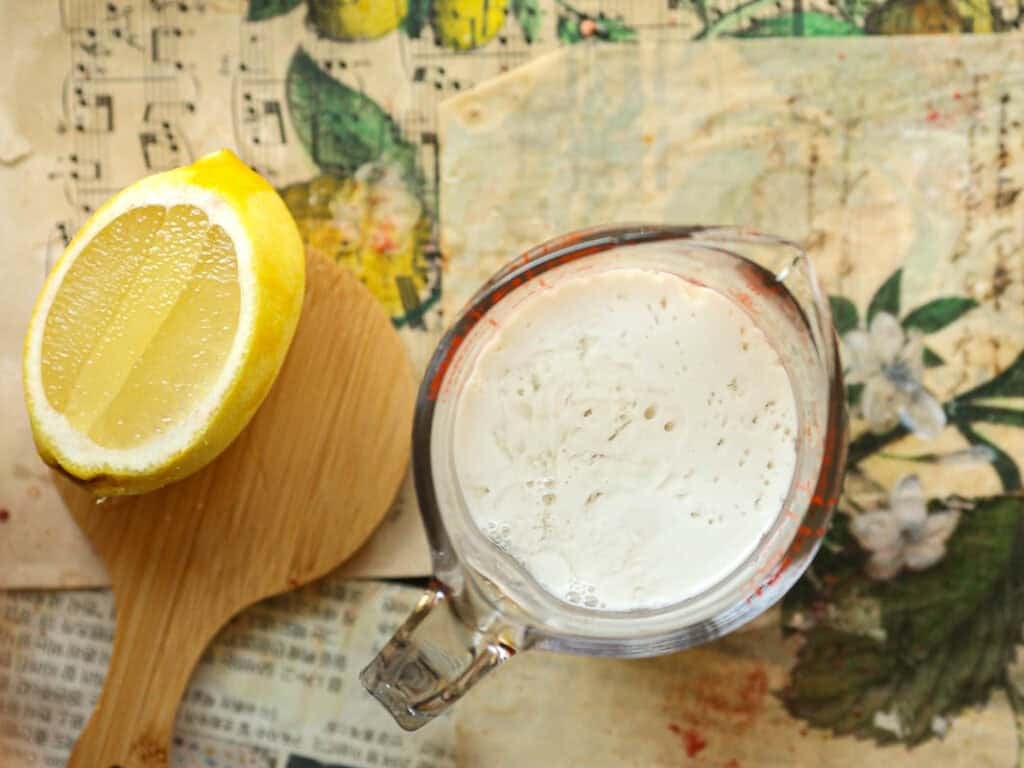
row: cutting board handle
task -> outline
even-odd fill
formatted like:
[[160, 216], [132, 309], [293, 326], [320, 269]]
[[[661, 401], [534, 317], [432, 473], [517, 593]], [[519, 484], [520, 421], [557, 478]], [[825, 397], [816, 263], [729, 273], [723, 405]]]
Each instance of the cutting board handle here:
[[416, 387], [407, 351], [379, 303], [352, 272], [323, 257], [310, 254], [307, 263], [307, 295], [292, 347], [276, 382], [249, 425], [217, 460], [189, 477], [148, 494], [111, 498], [101, 506], [86, 492], [65, 480], [58, 483], [72, 514], [108, 567], [116, 603], [114, 649], [103, 694], [71, 758], [71, 768], [166, 768], [177, 707], [192, 672], [207, 645], [231, 617], [257, 601], [307, 583], [335, 569], [364, 543], [386, 514], [406, 472]]
[[183, 614], [179, 609], [175, 622], [174, 596], [151, 594], [141, 590], [124, 595], [128, 602], [118, 601], [113, 651], [103, 690], [96, 707], [70, 757], [69, 768], [168, 768], [169, 748], [177, 710], [192, 672], [205, 648], [228, 617], [212, 617], [186, 614], [188, 621], [181, 621]]

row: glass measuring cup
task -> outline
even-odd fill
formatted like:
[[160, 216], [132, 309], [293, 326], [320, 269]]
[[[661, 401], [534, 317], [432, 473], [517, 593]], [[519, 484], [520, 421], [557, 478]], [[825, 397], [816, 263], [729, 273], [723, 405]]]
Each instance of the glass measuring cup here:
[[[753, 231], [727, 228], [636, 225], [586, 230], [549, 241], [523, 254], [494, 275], [470, 300], [436, 349], [419, 391], [413, 433], [413, 459], [417, 493], [431, 549], [435, 576], [413, 613], [360, 676], [363, 683], [406, 730], [415, 730], [442, 712], [488, 672], [516, 653], [531, 648], [579, 654], [636, 657], [670, 653], [720, 637], [754, 618], [778, 600], [805, 570], [820, 544], [840, 491], [847, 440], [844, 392], [830, 310], [806, 254], [792, 243]], [[673, 273], [718, 291], [745, 309], [775, 348], [788, 372], [796, 404], [798, 432], [796, 467], [782, 511], [743, 563], [703, 591], [663, 608], [611, 612], [571, 604], [545, 591], [525, 569], [484, 534], [471, 519], [454, 467], [452, 440], [459, 396], [481, 349], [518, 304], [548, 281], [591, 270], [623, 266]]]

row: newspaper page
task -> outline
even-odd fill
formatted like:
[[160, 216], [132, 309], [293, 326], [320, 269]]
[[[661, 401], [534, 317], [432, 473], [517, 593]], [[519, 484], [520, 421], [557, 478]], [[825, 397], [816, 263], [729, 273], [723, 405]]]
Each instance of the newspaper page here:
[[[420, 594], [413, 587], [330, 578], [319, 583], [265, 601], [240, 614], [219, 635], [203, 657], [182, 701], [171, 749], [171, 766], [178, 768], [451, 768], [455, 766], [453, 723], [445, 716], [413, 735], [402, 731], [360, 684], [357, 675], [409, 614]], [[64, 764], [100, 693], [113, 641], [113, 601], [109, 591], [0, 592], [0, 764], [5, 768], [60, 767]]]

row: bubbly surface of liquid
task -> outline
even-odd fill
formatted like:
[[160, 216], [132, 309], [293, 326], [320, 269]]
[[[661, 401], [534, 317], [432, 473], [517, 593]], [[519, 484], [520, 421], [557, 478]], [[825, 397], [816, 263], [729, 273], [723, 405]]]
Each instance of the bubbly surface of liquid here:
[[746, 312], [721, 294], [668, 273], [631, 267], [565, 278], [524, 300], [481, 349], [456, 406], [453, 446], [456, 475], [474, 522], [493, 543], [521, 563], [545, 590], [567, 602], [594, 609], [621, 611], [664, 607], [701, 592], [741, 565], [781, 512], [796, 465], [797, 411], [788, 375], [775, 349]]

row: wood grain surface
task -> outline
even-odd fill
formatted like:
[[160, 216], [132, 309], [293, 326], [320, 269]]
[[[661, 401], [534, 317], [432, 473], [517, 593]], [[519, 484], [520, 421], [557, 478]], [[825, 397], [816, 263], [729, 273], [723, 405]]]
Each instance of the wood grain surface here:
[[322, 576], [354, 553], [379, 524], [398, 488], [407, 465], [415, 383], [402, 343], [372, 295], [348, 272], [319, 258], [309, 257], [304, 310], [289, 355], [270, 394], [245, 431], [213, 464], [187, 479], [145, 496], [114, 498], [102, 504], [65, 480], [60, 491], [110, 572], [117, 610], [113, 655], [101, 699], [72, 755], [71, 768], [161, 768], [168, 765], [169, 744], [179, 699], [204, 648], [223, 625], [242, 608], [270, 595], [291, 589]]

